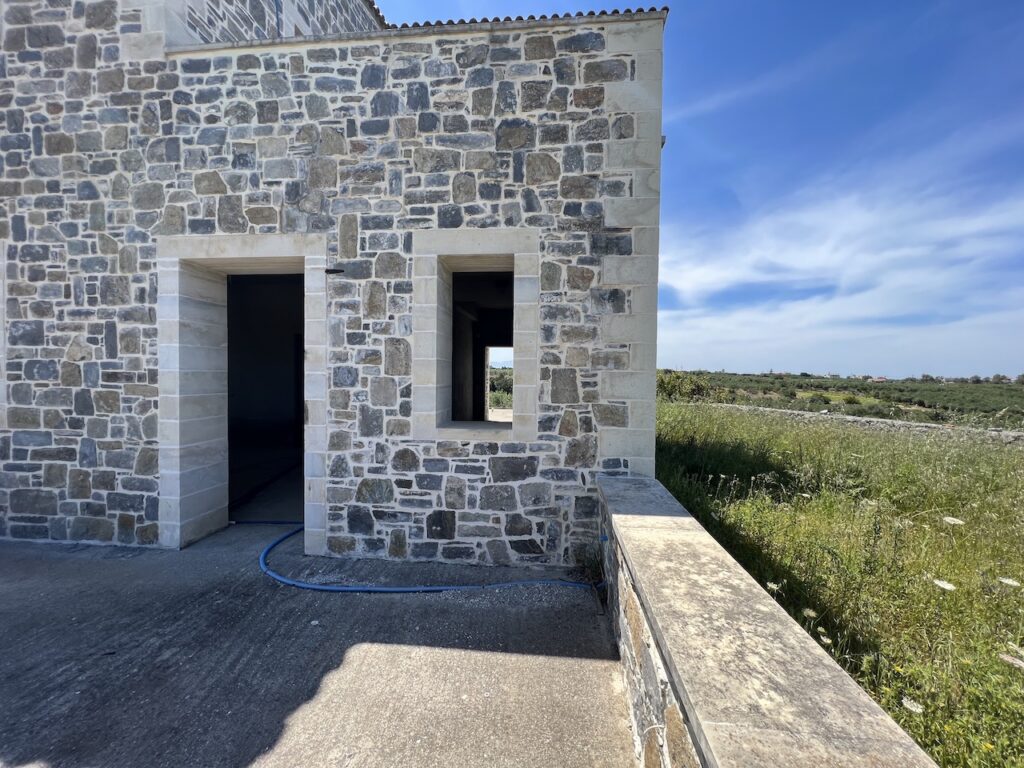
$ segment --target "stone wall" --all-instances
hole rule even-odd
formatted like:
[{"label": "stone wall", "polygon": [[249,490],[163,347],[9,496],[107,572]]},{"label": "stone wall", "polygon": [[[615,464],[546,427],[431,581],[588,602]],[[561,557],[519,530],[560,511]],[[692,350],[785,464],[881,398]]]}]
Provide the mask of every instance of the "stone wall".
[{"label": "stone wall", "polygon": [[[302,45],[210,49],[163,57],[134,6],[111,7],[110,0],[57,7],[32,0],[8,6],[0,73],[0,238],[6,238],[8,428],[0,439],[0,536],[152,543],[158,540],[160,413],[157,261],[162,236],[208,237],[220,234],[322,233],[326,239],[326,454],[307,455],[307,478],[326,485],[323,519],[307,519],[307,551],[470,561],[572,563],[594,552],[598,520],[594,473],[603,469],[653,473],[654,382],[662,13],[522,23],[444,26]],[[537,354],[531,397],[536,436],[526,441],[458,433],[444,439],[413,439],[413,235],[434,230],[481,230],[535,230],[539,280],[533,314],[519,319],[536,326]]]},{"label": "stone wall", "polygon": [[602,562],[629,701],[636,753],[644,768],[719,766],[726,768],[760,768],[765,765],[894,766],[935,766],[919,746],[882,710],[809,634],[787,614],[655,479],[606,475],[598,477],[605,545]]},{"label": "stone wall", "polygon": [[602,568],[607,588],[608,610],[617,641],[630,714],[635,752],[643,768],[697,768],[703,764],[694,747],[687,720],[640,598],[639,589],[625,559],[623,548],[613,532],[611,510],[607,502],[602,502],[602,537],[607,543],[602,549]]},{"label": "stone wall", "polygon": [[918,422],[872,417],[853,416],[825,411],[803,411],[791,409],[770,408],[729,403],[713,403],[714,407],[749,411],[767,414],[794,420],[843,423],[853,426],[891,432],[914,433],[923,435],[940,436],[949,439],[971,440],[986,439],[1013,445],[1024,446],[1024,432],[995,428],[986,428],[924,422]]}]

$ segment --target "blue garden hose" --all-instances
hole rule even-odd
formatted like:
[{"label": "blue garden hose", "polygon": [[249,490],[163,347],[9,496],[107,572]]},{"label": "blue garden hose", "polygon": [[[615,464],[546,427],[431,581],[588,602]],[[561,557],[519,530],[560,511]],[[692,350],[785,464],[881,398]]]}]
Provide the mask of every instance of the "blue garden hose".
[{"label": "blue garden hose", "polygon": [[[304,528],[300,527],[280,536],[263,549],[259,557],[261,571],[281,584],[307,590],[340,593],[429,593],[463,591],[476,591],[499,588],[529,586],[552,586],[588,589],[598,588],[602,585],[563,579],[545,579],[523,580],[483,584],[458,585],[384,586],[367,586],[336,584],[320,584],[288,578],[270,568],[267,561],[272,550],[288,539],[302,532]],[[255,523],[269,525],[287,525],[292,523],[273,521],[252,521]]]}]

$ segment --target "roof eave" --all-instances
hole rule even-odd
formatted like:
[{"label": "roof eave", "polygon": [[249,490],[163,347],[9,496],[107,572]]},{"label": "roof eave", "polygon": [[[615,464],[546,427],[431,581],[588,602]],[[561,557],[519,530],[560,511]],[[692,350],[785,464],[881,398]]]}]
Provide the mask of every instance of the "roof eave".
[{"label": "roof eave", "polygon": [[447,33],[457,34],[496,30],[517,30],[564,26],[580,26],[593,23],[611,23],[641,20],[666,20],[670,9],[666,6],[661,8],[564,14],[486,19],[454,20],[397,25],[390,25],[385,29],[323,35],[298,36],[257,40],[206,43],[183,46],[167,47],[166,52],[168,56],[243,49],[259,49],[275,47],[308,47],[351,42],[397,39]]}]

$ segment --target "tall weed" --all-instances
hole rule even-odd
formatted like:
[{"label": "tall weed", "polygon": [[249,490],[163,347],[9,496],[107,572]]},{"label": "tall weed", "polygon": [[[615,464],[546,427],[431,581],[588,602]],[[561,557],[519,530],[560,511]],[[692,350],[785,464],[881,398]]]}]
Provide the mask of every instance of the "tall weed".
[{"label": "tall weed", "polygon": [[659,404],[657,476],[741,563],[941,765],[1024,765],[1024,671],[1012,661],[1024,657],[1024,559],[1024,449],[963,437],[880,432],[842,423],[804,422],[769,413],[735,411],[698,404]]}]

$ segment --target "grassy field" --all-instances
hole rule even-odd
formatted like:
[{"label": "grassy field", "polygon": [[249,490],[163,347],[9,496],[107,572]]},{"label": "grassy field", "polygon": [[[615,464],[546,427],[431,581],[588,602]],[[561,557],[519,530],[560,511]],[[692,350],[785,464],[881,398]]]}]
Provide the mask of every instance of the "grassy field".
[{"label": "grassy field", "polygon": [[746,412],[700,404],[659,404],[657,476],[744,566],[941,765],[1024,765],[1024,576],[1024,448],[962,437],[881,432],[841,423],[809,423],[766,412]]},{"label": "grassy field", "polygon": [[705,400],[801,410],[825,410],[850,415],[984,427],[1024,429],[1024,378],[999,380],[967,380],[907,379],[873,382],[856,378],[832,378],[807,374],[743,374],[699,371],[691,372],[661,371],[659,375],[659,394],[667,399],[682,401]]}]

